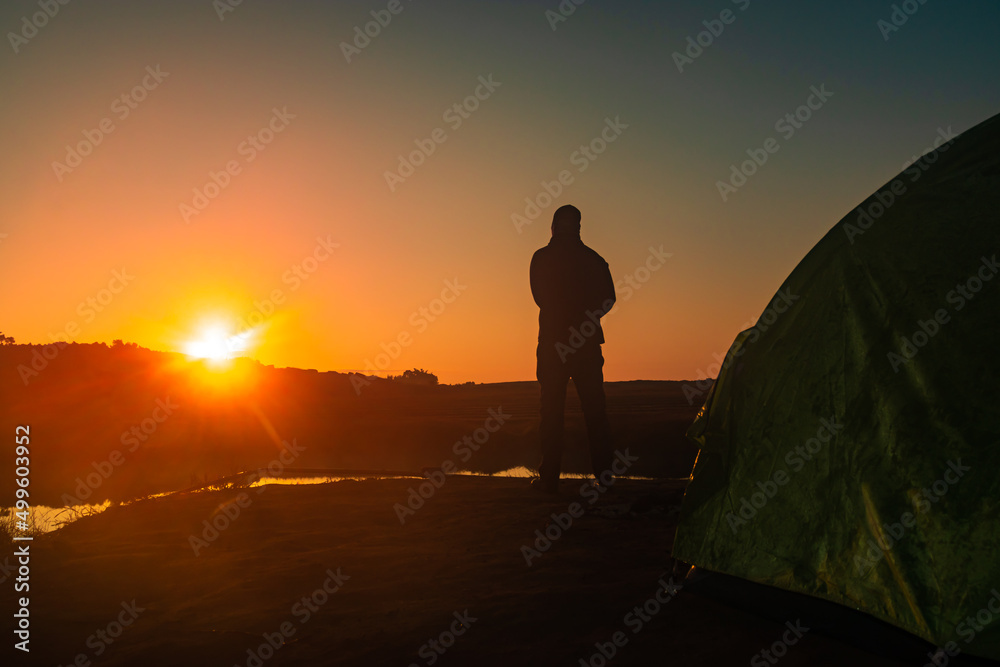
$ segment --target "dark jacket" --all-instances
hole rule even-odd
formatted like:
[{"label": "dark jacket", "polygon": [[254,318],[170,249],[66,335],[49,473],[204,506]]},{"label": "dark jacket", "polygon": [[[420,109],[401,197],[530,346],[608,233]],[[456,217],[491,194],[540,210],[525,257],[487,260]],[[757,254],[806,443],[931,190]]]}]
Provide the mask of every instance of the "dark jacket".
[{"label": "dark jacket", "polygon": [[599,319],[612,308],[615,302],[614,282],[607,263],[599,254],[584,244],[578,236],[553,236],[548,245],[535,252],[530,264],[530,284],[533,297],[539,308],[539,344],[569,343],[571,336],[578,342],[581,336],[589,343],[600,344],[606,342]]}]

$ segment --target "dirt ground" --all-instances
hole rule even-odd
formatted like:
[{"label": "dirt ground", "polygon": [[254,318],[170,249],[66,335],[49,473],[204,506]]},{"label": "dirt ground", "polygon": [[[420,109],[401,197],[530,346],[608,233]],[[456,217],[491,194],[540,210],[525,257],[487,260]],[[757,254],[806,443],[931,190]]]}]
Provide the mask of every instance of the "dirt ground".
[{"label": "dirt ground", "polygon": [[[816,633],[790,634],[782,623],[750,615],[671,585],[669,559],[680,497],[677,483],[624,480],[602,494],[592,489],[581,493],[581,480],[563,480],[559,496],[543,496],[528,488],[526,480],[454,476],[437,488],[420,479],[398,479],[191,493],[138,502],[86,518],[31,543],[31,655],[15,664],[50,665],[423,665],[772,665],[757,654],[785,638],[796,640],[781,649],[781,666],[895,664]],[[411,489],[428,497],[412,512],[404,512]],[[14,609],[12,586],[4,585],[0,597],[4,610]],[[213,533],[203,521],[214,521],[222,529]]]}]

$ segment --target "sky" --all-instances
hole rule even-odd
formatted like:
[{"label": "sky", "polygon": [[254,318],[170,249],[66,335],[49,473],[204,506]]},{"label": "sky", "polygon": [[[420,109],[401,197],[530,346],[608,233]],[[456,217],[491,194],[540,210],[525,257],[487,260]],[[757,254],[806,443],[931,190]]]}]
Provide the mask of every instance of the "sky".
[{"label": "sky", "polygon": [[606,380],[689,379],[711,376],[737,333],[758,318],[790,271],[825,232],[944,134],[963,132],[1000,111],[1000,48],[996,39],[1000,8],[995,2],[764,2],[749,0],[673,3],[625,1],[504,2],[180,0],[174,2],[10,0],[0,7],[3,159],[0,176],[0,331],[22,343],[131,341],[156,350],[185,351],[211,327],[238,336],[245,355],[281,367],[394,372],[419,366],[450,383],[534,380],[537,311],[527,283],[531,253],[548,242],[552,212],[568,202],[582,210],[582,239],[606,259],[617,282],[619,305],[605,320]]}]

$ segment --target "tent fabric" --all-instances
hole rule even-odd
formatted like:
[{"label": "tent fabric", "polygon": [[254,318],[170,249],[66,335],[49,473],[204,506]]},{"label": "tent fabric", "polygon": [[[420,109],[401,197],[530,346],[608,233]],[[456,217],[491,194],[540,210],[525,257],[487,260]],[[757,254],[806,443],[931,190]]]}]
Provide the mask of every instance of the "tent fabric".
[{"label": "tent fabric", "polygon": [[1000,660],[1000,293],[1000,116],[995,116],[910,165],[831,229],[791,273],[754,327],[738,334],[703,407],[688,433],[701,447],[684,501],[673,556],[693,565],[836,602],[880,618],[945,648]]}]

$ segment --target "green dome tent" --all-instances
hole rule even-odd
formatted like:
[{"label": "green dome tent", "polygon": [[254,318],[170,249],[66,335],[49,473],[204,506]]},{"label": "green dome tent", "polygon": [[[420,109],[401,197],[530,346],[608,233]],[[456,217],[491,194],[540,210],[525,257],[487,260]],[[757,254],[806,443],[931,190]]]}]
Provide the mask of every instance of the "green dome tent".
[{"label": "green dome tent", "polygon": [[676,559],[710,570],[825,599],[862,611],[948,649],[1000,660],[1000,264],[1000,116],[995,116],[915,162],[831,229],[791,273],[754,327],[738,335],[689,434],[701,447],[685,497],[673,554]]}]

